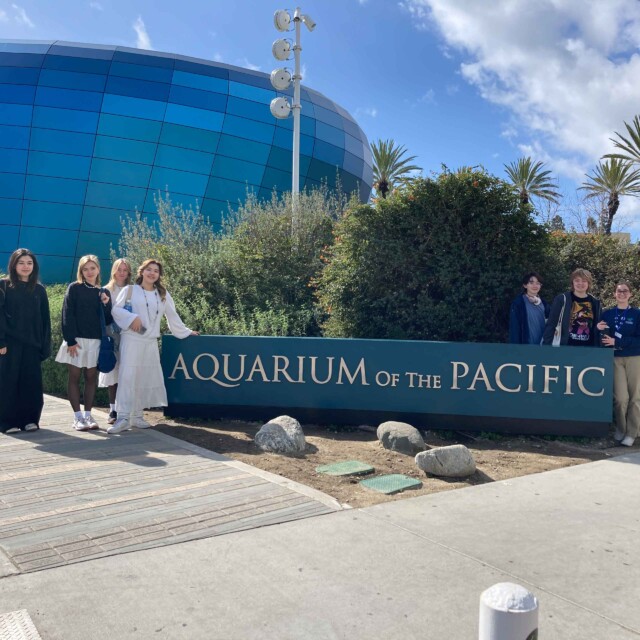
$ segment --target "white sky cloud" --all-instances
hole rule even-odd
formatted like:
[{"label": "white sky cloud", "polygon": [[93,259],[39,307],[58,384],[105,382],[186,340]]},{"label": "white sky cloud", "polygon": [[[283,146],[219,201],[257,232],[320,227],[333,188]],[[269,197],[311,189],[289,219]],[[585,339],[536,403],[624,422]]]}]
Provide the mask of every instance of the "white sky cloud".
[{"label": "white sky cloud", "polygon": [[355,112],[355,118],[357,119],[363,116],[374,118],[378,115],[378,111],[376,107],[358,107]]},{"label": "white sky cloud", "polygon": [[252,63],[245,57],[236,62],[237,65],[248,69],[256,71],[260,71],[261,67]]},{"label": "white sky cloud", "polygon": [[221,62],[223,61],[223,57],[219,52],[215,52],[217,53],[214,53],[213,60],[216,62]]},{"label": "white sky cloud", "polygon": [[93,1],[89,3],[89,7],[95,10],[99,11],[103,11],[104,9],[100,2]]},{"label": "white sky cloud", "polygon": [[137,48],[150,50],[153,49],[151,42],[150,37],[148,33],[144,21],[140,15],[132,25],[137,35],[136,46]]},{"label": "white sky cloud", "polygon": [[9,19],[9,17],[6,11],[2,10],[0,10],[0,22],[7,22]]},{"label": "white sky cloud", "polygon": [[[438,30],[446,46],[462,54],[461,74],[485,99],[506,109],[505,125],[514,141],[527,140],[537,159],[546,160],[555,171],[572,178],[582,177],[613,144],[608,140],[640,111],[640,3],[636,0],[557,0],[501,0],[491,3],[468,0],[406,0],[400,3],[411,15],[419,28]],[[519,135],[514,136],[514,125]]]},{"label": "white sky cloud", "polygon": [[35,24],[33,22],[29,17],[26,12],[23,8],[16,4],[11,5],[15,12],[15,19],[17,23],[23,26],[30,28],[35,28]]}]

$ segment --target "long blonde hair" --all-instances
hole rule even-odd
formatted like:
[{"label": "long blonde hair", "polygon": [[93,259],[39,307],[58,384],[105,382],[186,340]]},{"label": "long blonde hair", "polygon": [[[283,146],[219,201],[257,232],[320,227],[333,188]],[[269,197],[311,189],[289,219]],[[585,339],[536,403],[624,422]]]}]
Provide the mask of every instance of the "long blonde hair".
[{"label": "long blonde hair", "polygon": [[156,264],[159,269],[159,275],[158,280],[154,284],[155,287],[160,295],[162,301],[166,300],[166,288],[162,282],[162,277],[164,272],[163,267],[161,262],[155,259],[147,259],[138,267],[137,274],[135,281],[136,284],[141,285],[143,278],[142,272],[151,264]]},{"label": "long blonde hair", "polygon": [[117,285],[116,278],[116,274],[119,268],[123,264],[127,266],[129,274],[125,283],[124,282],[125,286],[131,283],[131,279],[133,274],[131,265],[129,261],[125,258],[120,258],[115,260],[112,266],[110,276],[110,281],[104,286],[112,292],[114,291],[114,287]]},{"label": "long blonde hair", "polygon": [[100,284],[100,265],[98,257],[92,254],[87,254],[89,255],[82,256],[79,261],[77,273],[77,283],[82,283],[85,281],[82,272],[83,267],[89,262],[94,262],[98,268],[98,275],[96,279],[96,286]]}]

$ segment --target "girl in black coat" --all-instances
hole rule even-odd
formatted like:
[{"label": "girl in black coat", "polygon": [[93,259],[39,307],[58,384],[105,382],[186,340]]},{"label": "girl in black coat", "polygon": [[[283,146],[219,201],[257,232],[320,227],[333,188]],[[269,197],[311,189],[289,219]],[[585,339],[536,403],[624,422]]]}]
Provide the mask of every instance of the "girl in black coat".
[{"label": "girl in black coat", "polygon": [[30,250],[21,248],[13,252],[8,263],[8,278],[0,280],[0,432],[17,431],[34,431],[38,429],[43,405],[43,392],[41,362],[50,355],[51,334],[49,307],[46,289],[38,282],[39,267],[36,257]]}]

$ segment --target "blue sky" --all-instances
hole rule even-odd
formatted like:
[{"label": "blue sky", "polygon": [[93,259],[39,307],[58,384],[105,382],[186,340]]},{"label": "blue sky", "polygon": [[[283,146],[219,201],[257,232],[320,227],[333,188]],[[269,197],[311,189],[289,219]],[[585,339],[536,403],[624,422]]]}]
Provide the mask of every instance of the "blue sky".
[{"label": "blue sky", "polygon": [[[504,175],[503,165],[527,154],[545,162],[558,178],[566,199],[559,211],[570,225],[581,225],[575,189],[601,156],[612,149],[609,139],[640,111],[640,2],[633,0],[496,0],[305,0],[300,8],[318,23],[314,33],[302,32],[304,83],[341,104],[356,118],[371,140],[389,137],[406,146],[426,172],[438,171],[442,163],[452,168],[467,165],[482,165],[497,175]],[[296,7],[268,0],[15,0],[0,0],[0,38],[55,39],[131,46],[191,55],[269,72],[280,65],[271,57],[271,44],[279,35],[272,24],[275,9]],[[640,202],[624,198],[620,212],[621,224],[636,237],[640,234]]]}]

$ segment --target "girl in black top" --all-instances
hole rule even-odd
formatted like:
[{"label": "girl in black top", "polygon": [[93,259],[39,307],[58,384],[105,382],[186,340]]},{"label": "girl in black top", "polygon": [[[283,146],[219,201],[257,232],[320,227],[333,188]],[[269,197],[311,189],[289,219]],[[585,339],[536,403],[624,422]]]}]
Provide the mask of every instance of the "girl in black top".
[{"label": "girl in black top", "polygon": [[0,281],[0,432],[21,430],[34,431],[38,429],[43,405],[43,396],[41,362],[49,356],[51,339],[49,306],[46,291],[38,281],[39,267],[35,254],[26,249],[17,249],[10,257],[8,268],[9,277]]},{"label": "girl in black top", "polygon": [[[80,258],[77,275],[77,281],[70,284],[64,298],[62,314],[62,331],[64,340],[56,357],[56,361],[67,364],[69,377],[67,392],[69,400],[74,412],[74,428],[79,431],[84,431],[99,428],[91,413],[97,385],[97,364],[102,333],[100,315],[104,312],[106,325],[111,324],[111,299],[108,291],[100,288],[100,270],[98,258],[93,255],[87,255]],[[80,377],[84,369],[84,413],[80,409]]]}]

